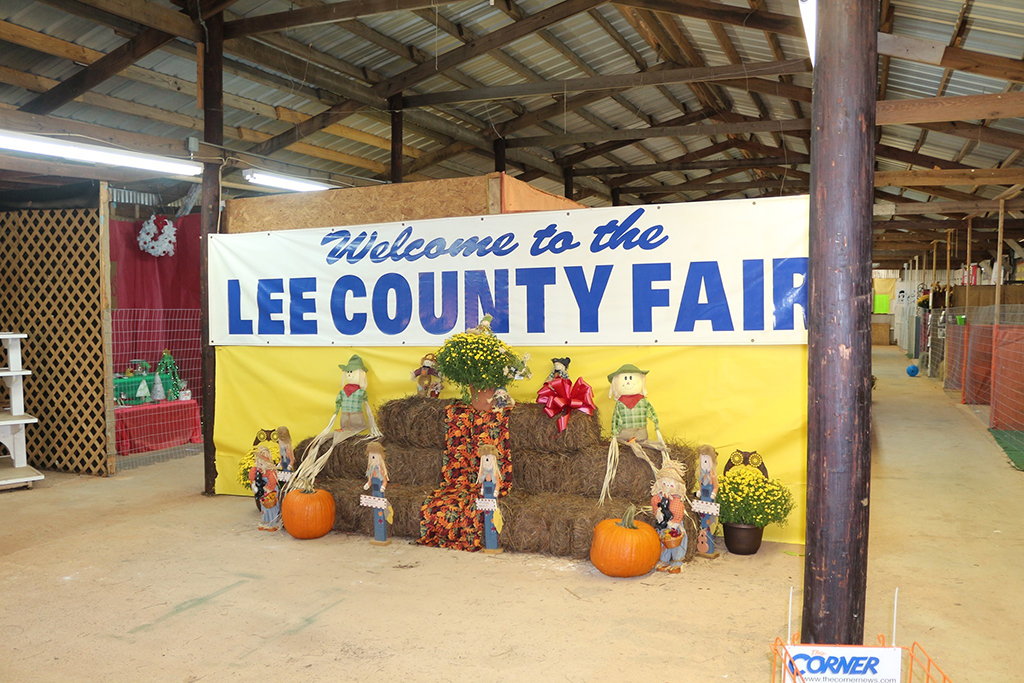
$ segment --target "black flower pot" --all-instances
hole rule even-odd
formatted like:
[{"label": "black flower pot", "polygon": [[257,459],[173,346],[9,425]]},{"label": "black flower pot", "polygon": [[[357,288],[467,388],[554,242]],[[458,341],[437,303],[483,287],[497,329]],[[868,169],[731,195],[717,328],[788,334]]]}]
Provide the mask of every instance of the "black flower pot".
[{"label": "black flower pot", "polygon": [[730,553],[740,555],[751,555],[756,553],[760,547],[763,535],[763,528],[751,525],[741,524],[723,523],[725,544]]}]

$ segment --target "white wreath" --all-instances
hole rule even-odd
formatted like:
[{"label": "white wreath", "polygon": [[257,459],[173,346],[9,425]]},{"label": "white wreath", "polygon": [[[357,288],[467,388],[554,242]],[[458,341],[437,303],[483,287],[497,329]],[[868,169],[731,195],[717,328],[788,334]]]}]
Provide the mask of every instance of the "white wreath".
[{"label": "white wreath", "polygon": [[172,220],[154,215],[145,221],[138,235],[138,242],[140,250],[156,257],[165,256],[173,256],[176,242],[176,228]]}]

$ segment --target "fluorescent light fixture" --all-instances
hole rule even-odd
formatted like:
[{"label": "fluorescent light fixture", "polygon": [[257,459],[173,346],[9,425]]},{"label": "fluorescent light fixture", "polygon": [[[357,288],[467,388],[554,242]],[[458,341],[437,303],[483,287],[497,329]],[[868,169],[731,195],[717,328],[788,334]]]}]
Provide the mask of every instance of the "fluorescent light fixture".
[{"label": "fluorescent light fixture", "polygon": [[243,170],[243,176],[248,182],[259,185],[301,192],[332,189],[333,186],[323,183],[259,171],[252,169]]},{"label": "fluorescent light fixture", "polygon": [[195,162],[83,144],[33,135],[0,130],[0,149],[59,158],[75,161],[87,162],[153,171],[163,174],[194,176],[202,173],[203,168],[202,164]]},{"label": "fluorescent light fixture", "polygon": [[798,0],[799,8],[804,29],[811,62],[813,67],[815,60],[816,22],[816,10],[817,0]]}]

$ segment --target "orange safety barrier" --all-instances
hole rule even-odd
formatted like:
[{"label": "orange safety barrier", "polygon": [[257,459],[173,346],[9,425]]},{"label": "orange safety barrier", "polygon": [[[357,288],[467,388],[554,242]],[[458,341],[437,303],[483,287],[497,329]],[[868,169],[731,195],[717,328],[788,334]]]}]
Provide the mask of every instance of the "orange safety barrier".
[{"label": "orange safety barrier", "polygon": [[[926,652],[919,643],[914,642],[910,648],[899,646],[903,653],[903,683],[952,683],[952,681]],[[803,676],[795,665],[789,653],[787,644],[781,638],[777,638],[771,646],[773,654],[772,683],[806,683]],[[873,647],[893,647],[886,645],[884,635],[878,635],[878,643]],[[799,634],[795,634],[790,645],[799,645]],[[846,645],[830,646],[827,647],[857,647]]]}]

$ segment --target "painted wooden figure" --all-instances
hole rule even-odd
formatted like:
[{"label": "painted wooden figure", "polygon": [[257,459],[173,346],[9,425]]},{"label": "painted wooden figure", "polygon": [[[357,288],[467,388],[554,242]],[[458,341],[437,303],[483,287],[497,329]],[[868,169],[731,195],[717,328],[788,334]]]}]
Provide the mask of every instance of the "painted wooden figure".
[{"label": "painted wooden figure", "polygon": [[369,403],[367,391],[367,370],[360,356],[353,354],[347,364],[338,366],[343,372],[342,387],[336,398],[336,413],[339,417],[339,429],[334,432],[333,443],[337,443],[368,430],[370,438],[379,438],[381,434],[377,428]]},{"label": "painted wooden figure", "polygon": [[478,509],[484,509],[484,552],[494,554],[502,552],[497,542],[503,525],[501,513],[497,505],[497,499],[502,483],[500,466],[498,461],[499,455],[497,448],[490,444],[484,444],[479,447],[478,451],[480,462],[477,478],[477,482],[481,488],[481,496],[483,500],[488,502],[481,503],[478,498]]},{"label": "painted wooden figure", "polygon": [[658,472],[655,482],[651,490],[652,496],[651,503],[655,518],[655,526],[662,544],[662,551],[656,570],[679,574],[687,548],[687,533],[685,527],[685,519],[686,487],[684,481],[685,467],[679,463],[669,460]]},{"label": "painted wooden figure", "polygon": [[[610,386],[609,395],[615,402],[612,418],[611,430],[613,437],[609,444],[608,459],[604,483],[599,502],[603,502],[607,496],[618,466],[619,444],[628,445],[636,456],[648,463],[654,473],[658,473],[658,469],[645,452],[644,447],[650,447],[660,452],[663,464],[667,457],[668,449],[660,432],[658,416],[651,402],[647,399],[646,376],[649,371],[643,370],[632,364],[624,364],[616,371],[608,375]],[[652,441],[648,437],[648,421],[654,422],[656,439]]]},{"label": "painted wooden figure", "polygon": [[277,436],[280,458],[278,479],[283,489],[293,474],[293,468],[295,460],[293,446],[290,432],[286,426],[279,426],[275,431]]},{"label": "painted wooden figure", "polygon": [[261,520],[258,530],[274,531],[278,529],[280,517],[280,502],[278,473],[269,448],[262,446],[255,451],[254,458],[254,465],[249,472],[249,480],[261,511]]},{"label": "painted wooden figure", "polygon": [[[702,444],[698,450],[698,464],[697,491],[699,500],[706,503],[715,503],[719,486],[717,472],[717,452],[714,447],[708,444]],[[700,526],[697,541],[697,553],[707,557],[717,557],[714,535],[714,527],[717,522],[717,516],[708,512],[699,512]]]},{"label": "painted wooden figure", "polygon": [[[366,482],[363,489],[370,490],[373,498],[384,499],[388,481],[388,474],[385,459],[385,449],[379,442],[375,441],[368,444],[366,449],[367,459]],[[392,507],[388,503],[383,506],[374,506],[374,541],[371,542],[377,545],[388,545],[390,542],[388,538],[387,525],[392,522]]]},{"label": "painted wooden figure", "polygon": [[412,373],[412,379],[417,382],[417,395],[434,398],[438,398],[444,386],[442,378],[436,369],[436,358],[434,353],[428,353],[422,358],[420,367]]}]

